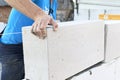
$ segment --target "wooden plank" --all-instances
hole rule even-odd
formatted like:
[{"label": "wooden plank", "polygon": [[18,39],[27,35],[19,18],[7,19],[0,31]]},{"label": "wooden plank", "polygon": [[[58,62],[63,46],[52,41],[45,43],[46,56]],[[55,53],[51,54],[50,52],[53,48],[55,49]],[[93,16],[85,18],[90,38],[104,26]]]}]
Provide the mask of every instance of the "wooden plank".
[{"label": "wooden plank", "polygon": [[53,32],[52,29],[47,29],[47,37],[45,40],[41,40],[37,37],[32,34],[31,35],[30,28],[23,28],[23,34],[24,52],[25,64],[26,78],[30,79],[31,80],[64,80],[69,77],[95,64],[104,60],[104,25],[103,21],[87,21],[83,22],[78,21],[74,22],[68,22],[60,23],[59,25],[59,29],[57,32]]}]

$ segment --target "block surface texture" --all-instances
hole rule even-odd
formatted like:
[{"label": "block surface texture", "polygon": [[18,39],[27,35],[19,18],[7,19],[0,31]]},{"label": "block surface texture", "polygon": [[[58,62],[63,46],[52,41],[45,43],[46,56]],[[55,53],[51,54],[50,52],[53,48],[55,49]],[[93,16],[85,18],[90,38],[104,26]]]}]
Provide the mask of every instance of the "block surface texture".
[{"label": "block surface texture", "polygon": [[106,44],[105,57],[105,62],[108,62],[116,58],[120,57],[120,21],[107,21],[105,22],[106,26],[106,32],[105,30],[106,34]]},{"label": "block surface texture", "polygon": [[104,60],[104,22],[102,21],[75,21],[71,22],[67,22],[59,23],[59,28],[57,32],[53,32],[52,28],[47,28],[47,38],[43,40],[40,39],[31,33],[31,27],[27,27],[23,28],[23,39],[24,53],[25,67],[25,71],[26,75],[25,77],[31,80],[64,80],[78,73],[91,66]]}]

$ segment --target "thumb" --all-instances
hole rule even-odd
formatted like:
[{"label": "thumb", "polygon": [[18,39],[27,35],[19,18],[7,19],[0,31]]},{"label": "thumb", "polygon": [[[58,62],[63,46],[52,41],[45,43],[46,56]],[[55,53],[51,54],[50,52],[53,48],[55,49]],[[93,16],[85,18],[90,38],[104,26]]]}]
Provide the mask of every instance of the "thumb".
[{"label": "thumb", "polygon": [[58,26],[57,22],[52,19],[51,23],[53,26],[53,31],[57,31],[58,27]]}]

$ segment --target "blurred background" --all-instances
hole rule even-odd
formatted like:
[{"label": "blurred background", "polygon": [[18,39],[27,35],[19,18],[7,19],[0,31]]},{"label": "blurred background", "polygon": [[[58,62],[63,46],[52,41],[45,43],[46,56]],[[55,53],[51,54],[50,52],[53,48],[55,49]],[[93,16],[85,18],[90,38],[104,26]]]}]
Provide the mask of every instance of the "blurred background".
[{"label": "blurred background", "polygon": [[[96,20],[103,19],[116,20],[120,20],[120,0],[58,0],[58,5],[57,16],[57,20],[59,20],[61,22],[67,21],[78,20]],[[11,7],[7,4],[3,1],[5,0],[0,0],[0,22],[4,22],[6,23],[8,18],[9,12],[10,14]]]}]

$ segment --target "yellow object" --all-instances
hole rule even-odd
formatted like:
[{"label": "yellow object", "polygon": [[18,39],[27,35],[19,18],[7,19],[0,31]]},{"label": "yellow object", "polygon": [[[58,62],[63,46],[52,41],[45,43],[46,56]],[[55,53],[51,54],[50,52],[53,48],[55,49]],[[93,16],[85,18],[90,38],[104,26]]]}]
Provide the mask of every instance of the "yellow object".
[{"label": "yellow object", "polygon": [[99,19],[106,20],[120,20],[120,15],[116,14],[100,14],[99,17]]}]

